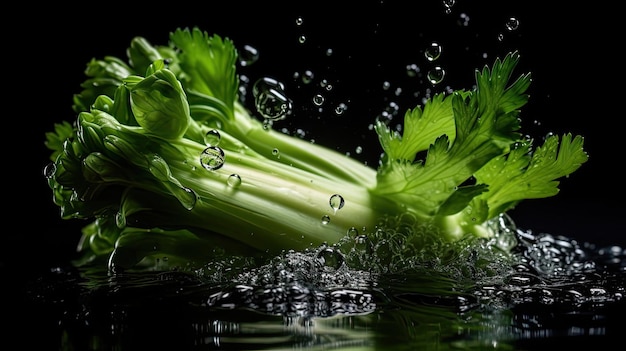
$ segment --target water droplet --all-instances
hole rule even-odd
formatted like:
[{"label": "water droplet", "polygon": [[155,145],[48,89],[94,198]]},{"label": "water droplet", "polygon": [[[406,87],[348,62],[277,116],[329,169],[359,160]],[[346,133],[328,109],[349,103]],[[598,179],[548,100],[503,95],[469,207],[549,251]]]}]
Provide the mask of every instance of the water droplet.
[{"label": "water droplet", "polygon": [[322,219],[322,224],[326,225],[326,224],[330,223],[330,216],[328,215],[323,215],[321,221]]},{"label": "water droplet", "polygon": [[52,163],[50,163],[44,167],[43,172],[44,177],[48,179],[49,179],[53,178],[56,172],[56,164],[51,162]]},{"label": "water droplet", "polygon": [[371,253],[372,249],[372,244],[370,240],[367,235],[357,235],[354,240],[354,246],[355,250],[365,253]]},{"label": "water droplet", "polygon": [[272,78],[265,77],[256,81],[253,87],[253,93],[255,101],[255,106],[264,119],[273,120],[279,120],[284,118],[291,112],[292,106],[292,102],[286,95],[284,91],[284,84]]},{"label": "water droplet", "polygon": [[443,4],[445,8],[445,13],[447,14],[451,13],[452,8],[455,4],[455,1],[457,0],[443,0]]},{"label": "water droplet", "polygon": [[228,186],[233,187],[231,188],[236,188],[240,186],[242,181],[240,176],[237,174],[232,174],[228,177],[227,182]]},{"label": "water droplet", "polygon": [[259,57],[258,50],[255,48],[249,45],[245,45],[242,50],[239,54],[239,62],[241,66],[246,67],[244,66],[249,66],[253,64],[257,61]]},{"label": "water droplet", "polygon": [[218,130],[214,129],[208,131],[205,135],[204,140],[206,145],[209,146],[216,146],[220,143],[221,136]]},{"label": "water droplet", "polygon": [[222,167],[225,160],[225,156],[224,152],[221,148],[214,146],[210,146],[204,149],[200,157],[200,162],[202,166],[206,169],[211,171],[216,170]]},{"label": "water droplet", "polygon": [[339,269],[343,265],[344,261],[344,256],[338,251],[333,248],[327,247],[317,253],[317,258],[324,266],[335,269]]},{"label": "water droplet", "polygon": [[280,158],[280,152],[278,148],[274,148],[272,151],[272,155],[278,158]]},{"label": "water droplet", "polygon": [[338,115],[342,115],[347,109],[348,108],[346,104],[344,103],[340,103],[340,104],[336,106],[335,110],[335,114]]},{"label": "water droplet", "polygon": [[361,146],[357,146],[355,150],[356,154],[361,154],[363,150]]},{"label": "water droplet", "polygon": [[298,17],[297,19],[296,17],[296,24],[297,26],[301,26],[303,23],[303,19],[302,17]]},{"label": "water droplet", "polygon": [[324,102],[324,96],[320,94],[315,94],[313,98],[313,103],[317,106],[321,106]]},{"label": "water droplet", "polygon": [[514,31],[518,29],[520,24],[518,19],[514,17],[512,17],[508,19],[505,24],[506,28],[510,31]]},{"label": "water droplet", "polygon": [[125,228],[126,226],[126,217],[124,213],[120,210],[115,214],[115,218],[116,226],[119,228]]},{"label": "water droplet", "polygon": [[191,210],[195,207],[197,200],[197,194],[192,189],[185,187],[181,187],[173,193],[179,201],[187,210]]},{"label": "water droplet", "polygon": [[302,44],[306,42],[306,36],[302,35],[300,37],[299,35],[298,41],[301,45]]},{"label": "water droplet", "polygon": [[313,72],[309,70],[306,70],[302,76],[302,82],[305,84],[309,84],[313,81],[314,77],[315,76]]},{"label": "water droplet", "polygon": [[358,234],[358,229],[355,227],[350,227],[347,231],[347,235],[350,237],[356,237],[360,234]]},{"label": "water droplet", "polygon": [[339,210],[345,205],[345,201],[343,197],[341,195],[337,194],[333,194],[330,198],[329,203],[330,207],[334,210],[335,213]]},{"label": "water droplet", "polygon": [[429,72],[428,71],[427,77],[430,83],[434,85],[441,83],[445,76],[445,72],[444,69],[439,66],[432,68]]},{"label": "water droplet", "polygon": [[416,77],[420,71],[420,68],[415,64],[410,64],[406,66],[407,77]]},{"label": "water droplet", "polygon": [[425,51],[425,56],[427,60],[432,62],[433,61],[437,60],[440,56],[442,51],[442,49],[441,45],[435,42],[433,42]]}]

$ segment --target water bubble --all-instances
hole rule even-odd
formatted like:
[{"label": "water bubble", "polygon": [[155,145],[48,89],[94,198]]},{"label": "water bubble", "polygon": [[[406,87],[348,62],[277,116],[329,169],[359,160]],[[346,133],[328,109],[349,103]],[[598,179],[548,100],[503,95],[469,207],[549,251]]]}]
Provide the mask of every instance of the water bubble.
[{"label": "water bubble", "polygon": [[345,205],[345,201],[343,197],[341,195],[337,194],[333,194],[330,198],[329,200],[329,204],[335,213],[339,210]]},{"label": "water bubble", "polygon": [[280,150],[278,148],[274,148],[272,151],[272,155],[278,158],[280,158]]},{"label": "water bubble", "polygon": [[348,108],[346,104],[344,103],[340,103],[340,104],[336,106],[335,110],[335,114],[338,115],[342,115],[347,109]]},{"label": "water bubble", "polygon": [[427,60],[432,62],[433,61],[437,60],[440,56],[442,51],[442,49],[441,45],[435,42],[433,42],[425,51],[425,56]]},{"label": "water bubble", "polygon": [[204,137],[204,141],[207,146],[217,146],[221,140],[221,136],[218,130],[214,129],[212,129],[207,132]]},{"label": "water bubble", "polygon": [[249,66],[253,64],[257,61],[258,61],[259,56],[258,51],[257,49],[249,45],[245,45],[241,51],[239,53],[239,62],[241,66],[246,67],[244,66]]},{"label": "water bubble", "polygon": [[343,265],[344,261],[344,256],[338,251],[333,248],[327,247],[317,253],[317,258],[324,266],[335,269],[339,269]]},{"label": "water bubble", "polygon": [[325,99],[323,95],[319,94],[315,94],[313,98],[313,102],[316,106],[320,106],[324,103]]},{"label": "water bubble", "polygon": [[303,19],[302,17],[298,17],[297,19],[296,17],[296,24],[297,26],[301,26],[303,23]]},{"label": "water bubble", "polygon": [[315,76],[313,72],[309,70],[306,70],[302,76],[301,78],[303,83],[305,84],[309,84],[313,81],[314,77]]},{"label": "water bubble", "polygon": [[510,31],[514,31],[518,29],[520,24],[518,19],[514,17],[512,17],[508,19],[505,24],[506,28]]},{"label": "water bubble", "polygon": [[326,225],[326,224],[330,223],[330,216],[328,215],[323,215],[322,218],[322,224]]},{"label": "water bubble", "polygon": [[364,149],[360,146],[357,146],[355,150],[356,154],[361,154],[363,150]]},{"label": "water bubble", "polygon": [[306,42],[306,36],[302,35],[300,37],[299,35],[298,41],[301,45],[302,44]]},{"label": "water bubble", "polygon": [[228,177],[227,182],[228,186],[233,187],[231,188],[236,188],[240,186],[242,182],[241,177],[237,174],[232,174]]},{"label": "water bubble", "polygon": [[430,83],[434,85],[441,83],[445,76],[445,70],[439,66],[432,68],[429,72],[428,71],[427,77]]},{"label": "water bubble", "polygon": [[410,64],[406,66],[406,72],[408,77],[416,77],[420,71],[420,68],[415,64]]},{"label": "water bubble", "polygon": [[357,235],[354,240],[354,246],[355,250],[356,250],[363,253],[371,253],[373,244],[372,243],[368,236],[366,235],[360,234],[362,235]]},{"label": "water bubble", "polygon": [[445,13],[447,14],[451,13],[452,9],[452,8],[455,4],[455,0],[443,0],[443,4],[445,8]]},{"label": "water bubble", "polygon": [[284,91],[284,84],[272,78],[264,77],[255,82],[253,89],[253,93],[257,110],[262,115],[264,119],[271,120],[277,120],[285,118],[291,111],[292,107],[292,102],[286,95]]},{"label": "water bubble", "polygon": [[225,159],[225,155],[223,150],[216,146],[210,146],[204,149],[200,157],[200,162],[203,167],[208,170],[213,171],[218,169],[222,167],[224,163]]}]

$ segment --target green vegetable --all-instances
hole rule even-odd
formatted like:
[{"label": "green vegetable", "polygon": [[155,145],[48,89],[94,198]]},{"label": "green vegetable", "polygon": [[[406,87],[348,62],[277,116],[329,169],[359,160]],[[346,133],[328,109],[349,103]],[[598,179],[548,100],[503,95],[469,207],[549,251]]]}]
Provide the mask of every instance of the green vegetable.
[{"label": "green vegetable", "polygon": [[[53,163],[48,180],[63,219],[87,219],[79,249],[85,254],[83,263],[101,259],[108,260],[109,269],[131,268],[156,257],[199,263],[222,251],[245,254],[304,249],[324,243],[335,244],[351,231],[372,232],[387,218],[412,215],[416,223],[447,242],[469,236],[489,237],[494,234],[490,223],[523,200],[557,195],[559,178],[569,175],[587,161],[582,136],[549,135],[541,146],[534,148],[532,139],[521,137],[519,111],[527,102],[530,73],[511,79],[520,56],[515,52],[476,73],[475,89],[439,95],[405,113],[402,135],[379,120],[374,127],[383,151],[378,170],[330,149],[272,129],[270,121],[253,117],[238,98],[237,52],[232,41],[195,29],[174,30],[167,46],[153,46],[142,38],[134,38],[128,50],[128,63],[112,56],[89,62],[81,92],[74,97],[75,123],[61,122],[45,136]],[[263,112],[284,112],[288,101],[268,94],[265,99],[279,103]]]}]

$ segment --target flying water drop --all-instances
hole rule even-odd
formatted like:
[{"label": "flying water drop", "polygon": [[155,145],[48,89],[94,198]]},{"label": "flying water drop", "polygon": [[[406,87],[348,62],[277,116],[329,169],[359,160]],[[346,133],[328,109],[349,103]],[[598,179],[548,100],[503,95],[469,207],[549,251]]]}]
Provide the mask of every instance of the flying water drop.
[{"label": "flying water drop", "polygon": [[292,102],[286,95],[284,89],[284,84],[272,78],[265,77],[256,81],[253,87],[253,94],[257,111],[261,114],[264,119],[273,121],[283,119],[292,111]]}]

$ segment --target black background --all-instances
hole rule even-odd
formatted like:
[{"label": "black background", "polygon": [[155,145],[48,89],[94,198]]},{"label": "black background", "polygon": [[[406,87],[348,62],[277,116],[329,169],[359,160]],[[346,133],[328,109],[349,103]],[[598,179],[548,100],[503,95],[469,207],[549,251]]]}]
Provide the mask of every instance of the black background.
[{"label": "black background", "polygon": [[[294,116],[276,127],[303,128],[307,138],[375,164],[380,152],[377,139],[368,126],[391,100],[400,104],[399,120],[405,109],[414,107],[427,90],[472,88],[474,70],[513,50],[520,51],[519,73],[532,72],[531,100],[522,113],[525,131],[539,139],[548,132],[583,134],[590,160],[561,183],[561,193],[553,198],[525,201],[510,213],[519,227],[571,237],[603,245],[626,245],[623,220],[624,212],[623,156],[624,115],[622,85],[624,78],[620,22],[614,7],[569,1],[566,6],[544,7],[545,2],[470,0],[457,0],[448,14],[442,1],[365,1],[346,9],[337,2],[303,2],[296,5],[274,2],[167,2],[164,6],[98,2],[65,9],[52,4],[14,10],[10,26],[5,20],[3,59],[3,114],[6,160],[3,169],[5,225],[0,264],[12,273],[20,269],[46,269],[71,258],[83,223],[61,220],[41,171],[48,161],[49,151],[44,147],[45,133],[62,120],[73,121],[72,96],[79,91],[87,61],[109,55],[126,59],[125,51],[134,36],[143,36],[154,44],[166,45],[169,33],[179,27],[194,27],[232,39],[239,48],[250,44],[259,51],[259,62],[240,71],[254,79],[266,74],[282,80],[295,104]],[[437,87],[406,74],[406,65],[415,64],[424,72],[433,65],[424,59],[424,49],[434,40],[442,44],[443,52],[437,63],[446,69],[447,77]],[[324,78],[334,86],[321,113],[314,108],[310,100]],[[316,76],[309,86],[293,79],[293,73],[310,69]],[[504,25],[511,16],[520,20],[519,29],[509,32]],[[349,109],[339,117],[331,108],[342,101]],[[381,89],[386,80],[392,84],[392,90]],[[363,146],[363,154],[354,154],[355,146]],[[399,97],[392,93],[397,87],[403,88]],[[297,42],[301,34],[307,38],[304,43]],[[331,56],[325,55],[328,48],[334,50]],[[297,18],[302,18],[302,25],[296,25]]]}]

